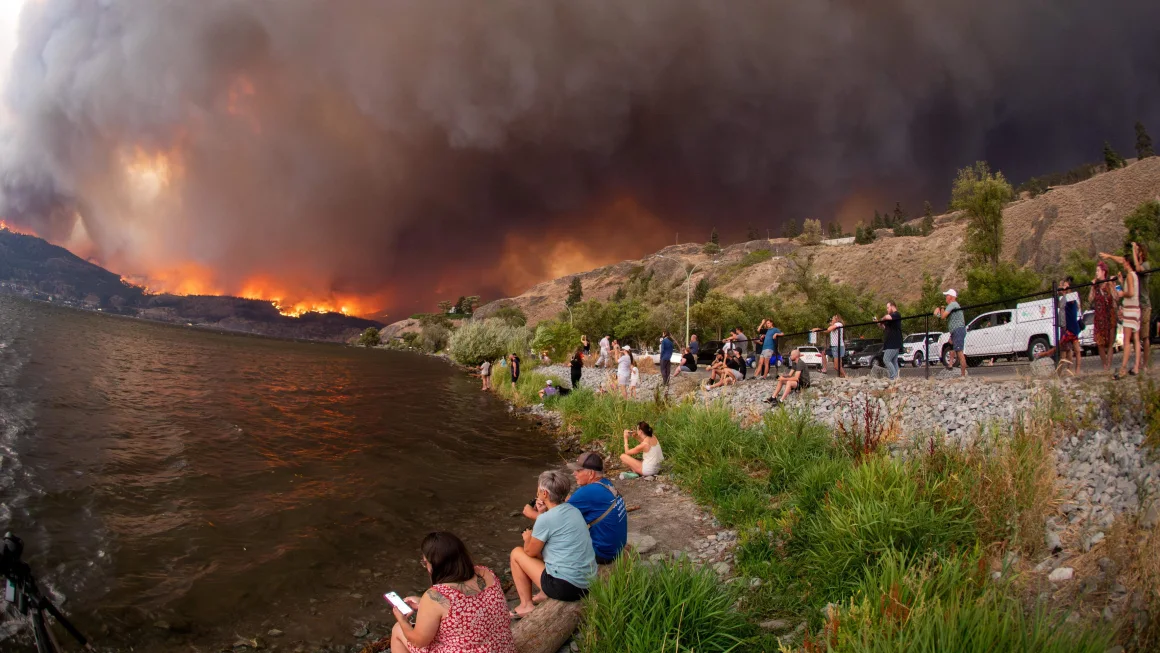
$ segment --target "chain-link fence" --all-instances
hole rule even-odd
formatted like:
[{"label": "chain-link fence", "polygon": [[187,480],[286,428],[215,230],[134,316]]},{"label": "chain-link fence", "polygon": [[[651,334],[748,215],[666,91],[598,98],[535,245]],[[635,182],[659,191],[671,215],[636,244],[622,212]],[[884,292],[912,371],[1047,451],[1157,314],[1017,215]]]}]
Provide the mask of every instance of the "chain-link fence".
[{"label": "chain-link fence", "polygon": [[[1141,272],[1135,285],[1144,291],[1128,297],[1128,280],[1115,276],[1099,282],[1068,283],[1059,281],[1044,291],[989,302],[958,306],[916,315],[896,315],[900,327],[894,330],[885,319],[860,323],[819,325],[815,330],[782,334],[777,338],[772,368],[788,366],[790,352],[797,349],[807,364],[831,373],[859,374],[929,376],[945,368],[1008,367],[1028,364],[1037,359],[1051,358],[1055,364],[1097,354],[1109,356],[1105,369],[1109,368],[1112,356],[1124,349],[1125,334],[1139,331],[1139,344],[1147,353],[1149,340],[1157,337],[1157,318],[1152,315],[1147,297],[1151,272]],[[762,346],[756,337],[742,348],[754,367],[758,361]],[[1127,355],[1133,355],[1137,340],[1129,339]]]}]

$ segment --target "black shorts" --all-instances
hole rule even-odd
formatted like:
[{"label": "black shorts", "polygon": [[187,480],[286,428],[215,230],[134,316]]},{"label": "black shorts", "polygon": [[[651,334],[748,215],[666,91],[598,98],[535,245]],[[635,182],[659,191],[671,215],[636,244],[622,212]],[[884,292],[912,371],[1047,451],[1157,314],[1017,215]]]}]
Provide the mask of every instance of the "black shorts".
[{"label": "black shorts", "polygon": [[603,566],[613,564],[616,560],[615,558],[611,559],[607,559],[597,555],[595,558],[598,565]]},{"label": "black shorts", "polygon": [[552,577],[546,570],[541,574],[540,587],[549,598],[566,602],[574,602],[582,599],[588,594],[588,589],[584,588],[579,588],[566,581]]},{"label": "black shorts", "polygon": [[519,378],[519,374],[513,374],[515,375],[511,375],[511,382],[513,383],[517,383]]}]

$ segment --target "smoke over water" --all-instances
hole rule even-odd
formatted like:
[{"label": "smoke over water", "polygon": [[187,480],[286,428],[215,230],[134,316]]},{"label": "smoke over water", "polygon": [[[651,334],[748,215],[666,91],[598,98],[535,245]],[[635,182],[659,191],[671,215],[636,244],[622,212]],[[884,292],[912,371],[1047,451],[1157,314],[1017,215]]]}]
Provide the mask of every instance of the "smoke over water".
[{"label": "smoke over water", "polygon": [[1160,134],[1160,3],[1062,0],[840,0],[805,2],[769,0],[448,0],[367,2],[363,0],[27,0],[6,89],[7,128],[0,145],[0,216],[158,289],[235,293],[368,311],[427,309],[440,297],[518,292],[545,277],[645,253],[674,239],[705,240],[713,225],[727,238],[741,237],[750,223],[764,231],[789,218],[830,218],[869,201],[943,204],[954,169],[983,157],[1016,179],[1096,159],[1105,138],[1129,155],[1132,124],[1139,118]]}]

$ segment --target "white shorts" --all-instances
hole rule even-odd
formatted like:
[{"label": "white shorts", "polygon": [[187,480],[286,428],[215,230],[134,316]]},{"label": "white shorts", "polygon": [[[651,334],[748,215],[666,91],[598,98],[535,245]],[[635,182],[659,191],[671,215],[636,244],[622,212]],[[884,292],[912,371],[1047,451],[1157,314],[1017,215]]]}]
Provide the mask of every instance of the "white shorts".
[{"label": "white shorts", "polygon": [[623,386],[627,386],[629,382],[629,375],[619,375],[618,373],[617,379],[618,385]]}]

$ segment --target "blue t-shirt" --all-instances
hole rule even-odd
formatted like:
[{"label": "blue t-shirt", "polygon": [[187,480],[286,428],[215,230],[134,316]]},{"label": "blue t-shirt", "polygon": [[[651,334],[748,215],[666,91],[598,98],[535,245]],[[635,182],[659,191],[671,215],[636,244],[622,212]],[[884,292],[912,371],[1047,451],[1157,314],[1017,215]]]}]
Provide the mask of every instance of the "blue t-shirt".
[{"label": "blue t-shirt", "polygon": [[688,345],[690,352],[695,356],[699,354],[699,341],[691,341]]},{"label": "blue t-shirt", "polygon": [[660,361],[670,361],[673,353],[673,341],[669,338],[666,337],[661,340],[660,347]]},{"label": "blue t-shirt", "polygon": [[597,482],[581,486],[574,491],[567,502],[579,509],[586,523],[591,523],[605,513],[611,503],[615,501],[615,507],[599,522],[588,529],[596,557],[606,560],[616,559],[627,542],[628,527],[627,510],[623,497],[618,495],[614,497],[611,482],[607,479],[601,479]]},{"label": "blue t-shirt", "polygon": [[587,525],[580,510],[568,503],[563,503],[545,512],[538,517],[533,525],[532,536],[544,543],[541,556],[545,563],[545,567],[549,575],[583,589],[588,587],[591,579],[596,575],[598,569],[592,544]]},{"label": "blue t-shirt", "polygon": [[775,327],[771,327],[766,332],[763,347],[764,350],[771,350],[777,353],[778,349],[775,335],[783,333]]}]

